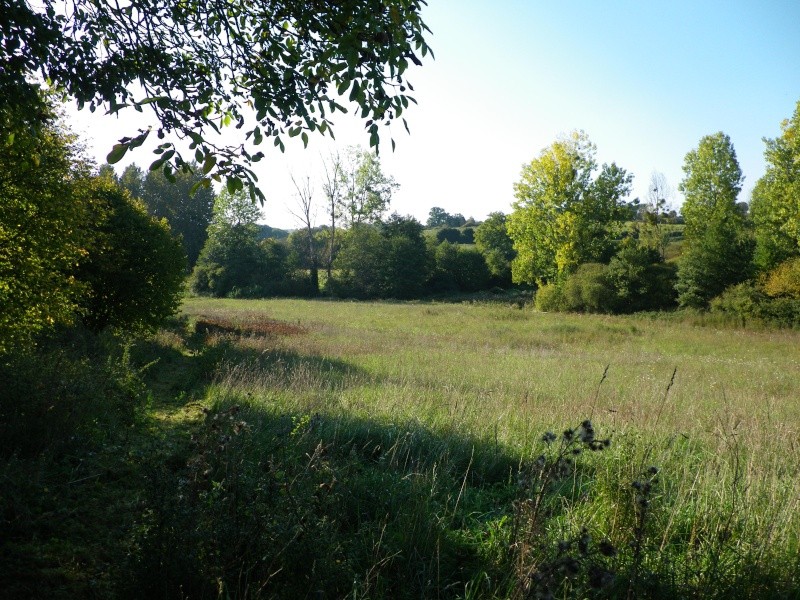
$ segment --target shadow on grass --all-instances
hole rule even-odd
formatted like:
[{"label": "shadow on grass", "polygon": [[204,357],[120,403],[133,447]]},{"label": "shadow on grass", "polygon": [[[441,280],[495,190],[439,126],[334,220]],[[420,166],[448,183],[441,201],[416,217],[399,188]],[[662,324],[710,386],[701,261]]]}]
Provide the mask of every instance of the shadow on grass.
[{"label": "shadow on grass", "polygon": [[[272,385],[289,392],[299,384],[345,386],[368,376],[346,362],[272,349],[224,334],[208,340],[203,333],[187,339],[179,326],[133,348],[131,373],[141,374],[153,409],[133,422],[107,420],[107,434],[61,446],[68,454],[45,450],[24,459],[11,451],[0,467],[4,538],[0,542],[0,588],[7,597],[202,598],[397,598],[534,597],[529,575],[561,562],[559,543],[570,509],[592,501],[592,484],[598,475],[591,463],[578,463],[569,478],[546,488],[545,522],[528,537],[531,554],[519,552],[525,503],[538,493],[519,474],[536,473],[535,461],[524,462],[490,440],[467,437],[455,430],[435,431],[415,421],[393,422],[318,413],[289,412],[231,386],[216,395],[212,405],[205,401],[208,385],[240,367],[244,383],[250,370],[262,372]],[[716,589],[697,588],[686,565],[664,565],[637,573],[636,598],[726,597],[735,589],[737,597],[791,597],[800,591],[792,577],[742,559]],[[625,597],[631,555],[623,547],[607,566],[620,576],[605,589],[593,590],[588,570],[560,574],[563,596]],[[650,559],[657,565],[658,549],[650,548]],[[89,403],[86,419],[97,406]]]}]

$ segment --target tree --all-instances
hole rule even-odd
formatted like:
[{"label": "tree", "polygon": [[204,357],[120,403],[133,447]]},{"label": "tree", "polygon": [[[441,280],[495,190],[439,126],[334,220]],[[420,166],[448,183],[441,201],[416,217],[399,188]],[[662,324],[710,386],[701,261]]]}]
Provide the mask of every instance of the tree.
[{"label": "tree", "polygon": [[78,193],[74,184],[75,178],[88,177],[89,169],[76,148],[74,136],[61,125],[55,112],[45,99],[41,99],[40,110],[31,114],[12,104],[0,104],[0,214],[0,354],[31,345],[37,333],[54,325],[73,322],[79,299],[85,288],[75,277],[74,268],[86,255],[90,236],[85,224],[89,221],[89,207],[85,197]]},{"label": "tree", "polygon": [[483,255],[492,276],[498,283],[506,285],[511,283],[511,265],[516,255],[513,247],[513,243],[507,232],[506,217],[502,212],[493,212],[488,217],[475,231],[475,243],[478,250]]},{"label": "tree", "polygon": [[340,170],[341,182],[343,193],[340,199],[340,213],[348,226],[379,222],[388,209],[394,192],[399,186],[392,177],[385,175],[382,170],[379,159],[375,153],[356,146],[348,148],[346,158]]},{"label": "tree", "polygon": [[648,189],[647,200],[644,210],[643,221],[639,226],[639,235],[640,241],[645,247],[656,250],[663,261],[666,255],[666,250],[669,240],[669,236],[664,227],[664,220],[670,201],[674,194],[673,190],[662,173],[653,171]]},{"label": "tree", "polygon": [[402,217],[396,214],[380,225],[356,224],[347,231],[335,264],[337,274],[329,283],[329,291],[338,295],[366,298],[396,298],[401,299],[417,297],[422,294],[429,275],[427,251],[423,237],[421,224],[411,217]]},{"label": "tree", "polygon": [[162,171],[151,171],[145,174],[141,168],[133,164],[128,166],[117,179],[118,183],[134,197],[141,200],[149,213],[159,219],[166,218],[173,233],[181,239],[188,261],[189,269],[193,268],[207,237],[207,230],[212,216],[215,194],[212,188],[201,185],[202,177],[199,173],[199,165],[190,162],[188,168],[181,170],[174,174],[171,181],[167,179]]},{"label": "tree", "polygon": [[193,272],[191,285],[195,292],[219,297],[234,296],[262,296],[284,290],[281,285],[288,277],[287,251],[272,240],[258,241],[258,227],[256,222],[260,215],[258,207],[251,202],[242,189],[234,193],[223,190],[215,201],[214,212],[208,238]]},{"label": "tree", "polygon": [[594,146],[583,132],[574,132],[570,137],[556,142],[542,151],[538,158],[523,167],[520,181],[515,184],[514,210],[508,218],[508,231],[517,254],[512,266],[513,280],[519,283],[543,283],[554,280],[573,271],[583,262],[607,262],[613,253],[616,226],[625,214],[621,204],[622,198],[629,193],[632,177],[615,164],[604,165],[594,181],[591,176],[597,168]]},{"label": "tree", "polygon": [[305,253],[305,261],[308,266],[310,274],[310,283],[313,289],[319,290],[318,256],[313,229],[315,216],[314,212],[313,191],[309,176],[300,182],[292,175],[291,179],[296,191],[296,199],[298,208],[297,212],[292,211],[292,213],[301,223],[304,229]]},{"label": "tree", "polygon": [[429,215],[426,223],[427,227],[432,228],[441,227],[446,225],[448,220],[449,215],[443,208],[439,207],[432,207],[429,212]]},{"label": "tree", "polygon": [[174,174],[172,180],[167,179],[162,171],[149,171],[142,182],[140,197],[146,206],[149,213],[160,219],[165,218],[168,222],[173,233],[181,238],[188,260],[189,268],[193,268],[208,235],[207,231],[212,217],[215,195],[214,190],[201,184],[203,179],[199,173],[199,166],[192,162],[187,169],[182,169]]},{"label": "tree", "polygon": [[84,322],[92,329],[99,330],[109,326],[125,330],[147,330],[155,328],[176,311],[182,294],[186,265],[185,253],[180,242],[172,236],[166,219],[158,220],[150,216],[142,204],[136,201],[111,178],[102,176],[93,178],[81,184],[82,191],[90,200],[92,211],[92,238],[87,256],[76,271],[76,277],[89,288],[79,301]]},{"label": "tree", "polygon": [[344,176],[343,171],[343,163],[339,152],[330,154],[329,159],[323,161],[324,176],[323,187],[326,203],[326,211],[329,218],[329,223],[327,249],[325,262],[328,281],[332,275],[332,268],[336,252],[337,245],[336,233],[341,214]]},{"label": "tree", "polygon": [[[406,69],[430,52],[423,35],[429,31],[419,15],[425,0],[344,0],[336,2],[301,2],[294,0],[204,2],[189,0],[180,3],[147,0],[119,3],[84,0],[45,0],[36,3],[4,1],[0,26],[0,38],[4,55],[0,78],[0,97],[23,113],[35,114],[42,107],[33,78],[37,75],[93,111],[102,106],[114,115],[125,109],[151,109],[159,119],[158,138],[171,134],[187,142],[205,177],[220,181],[226,177],[232,193],[247,183],[251,196],[264,200],[249,165],[264,156],[254,148],[268,138],[282,150],[288,137],[298,137],[307,144],[309,132],[330,133],[334,113],[347,111],[339,101],[345,95],[366,123],[372,148],[379,144],[379,125],[400,117],[411,101]],[[154,168],[163,167],[167,178],[188,163],[174,143],[166,140],[158,148]],[[140,146],[151,133],[147,130],[121,139],[108,156],[110,164],[120,160],[129,149]],[[218,132],[228,124],[243,130],[243,140],[233,146],[219,141]]]},{"label": "tree", "polygon": [[684,239],[684,250],[679,263],[677,289],[679,294],[678,299],[681,306],[702,307],[727,287],[748,279],[752,254],[752,244],[746,233],[744,219],[735,206],[743,179],[734,149],[727,135],[719,132],[702,138],[698,146],[685,155],[683,170],[685,175],[678,188],[685,196],[682,212],[685,220]]},{"label": "tree", "polygon": [[489,270],[482,254],[475,249],[468,249],[446,241],[437,245],[433,252],[435,262],[430,284],[434,292],[474,292],[488,287],[490,276]]},{"label": "tree", "polygon": [[800,101],[798,101],[792,118],[783,122],[781,136],[774,139],[763,139],[766,145],[765,156],[767,164],[766,173],[757,182],[753,191],[750,209],[754,226],[754,233],[756,242],[755,263],[760,270],[767,271],[792,257],[800,255]]}]

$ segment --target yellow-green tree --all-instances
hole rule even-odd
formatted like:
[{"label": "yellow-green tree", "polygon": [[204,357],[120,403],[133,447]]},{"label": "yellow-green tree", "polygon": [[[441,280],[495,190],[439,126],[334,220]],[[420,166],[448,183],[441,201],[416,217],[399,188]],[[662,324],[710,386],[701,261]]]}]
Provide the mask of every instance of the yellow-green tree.
[{"label": "yellow-green tree", "polygon": [[766,148],[765,157],[767,164],[766,173],[758,181],[753,191],[751,205],[751,211],[756,242],[755,261],[759,269],[767,271],[789,258],[800,255],[800,102],[798,102],[792,118],[783,122],[781,136],[774,139],[765,139]]},{"label": "yellow-green tree", "polygon": [[39,96],[37,111],[16,111],[11,104],[0,109],[0,218],[0,354],[29,346],[37,333],[58,323],[72,322],[84,286],[74,276],[74,268],[86,255],[90,236],[85,226],[89,214],[86,199],[76,192],[74,181],[88,174],[88,167],[81,160],[74,144],[74,137],[60,125],[54,110]]},{"label": "yellow-green tree", "polygon": [[568,137],[558,141],[543,150],[538,157],[523,167],[520,180],[514,186],[516,200],[508,220],[508,231],[517,253],[512,265],[513,282],[545,284],[572,272],[583,262],[607,262],[612,254],[618,225],[624,214],[620,201],[629,193],[632,177],[614,163],[603,165],[597,177],[592,177],[597,168],[595,147],[583,132],[574,132]]}]

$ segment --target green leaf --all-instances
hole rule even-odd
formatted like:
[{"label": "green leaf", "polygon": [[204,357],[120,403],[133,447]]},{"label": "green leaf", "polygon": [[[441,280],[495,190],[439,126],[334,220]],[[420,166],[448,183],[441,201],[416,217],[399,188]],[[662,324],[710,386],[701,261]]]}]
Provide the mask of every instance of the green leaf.
[{"label": "green leaf", "polygon": [[301,138],[303,142],[304,146],[304,148],[308,146],[308,143],[309,139],[307,134],[305,131],[301,133]]},{"label": "green leaf", "polygon": [[206,156],[202,169],[204,175],[209,173],[213,169],[216,164],[217,160],[215,155],[209,153]]},{"label": "green leaf", "polygon": [[107,159],[108,164],[114,164],[118,162],[123,158],[126,153],[128,149],[128,144],[115,144],[112,149],[107,156],[106,161]]},{"label": "green leaf", "polygon": [[151,164],[148,171],[155,171],[159,169],[175,154],[175,150],[170,150],[165,152],[162,156]]}]

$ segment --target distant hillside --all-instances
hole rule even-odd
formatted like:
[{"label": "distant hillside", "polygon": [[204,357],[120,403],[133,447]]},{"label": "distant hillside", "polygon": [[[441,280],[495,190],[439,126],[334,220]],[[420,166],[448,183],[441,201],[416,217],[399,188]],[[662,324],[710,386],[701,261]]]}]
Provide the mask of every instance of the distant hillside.
[{"label": "distant hillside", "polygon": [[279,240],[287,239],[291,231],[272,227],[268,225],[262,224],[263,225],[258,225],[259,229],[259,239],[273,238]]}]

